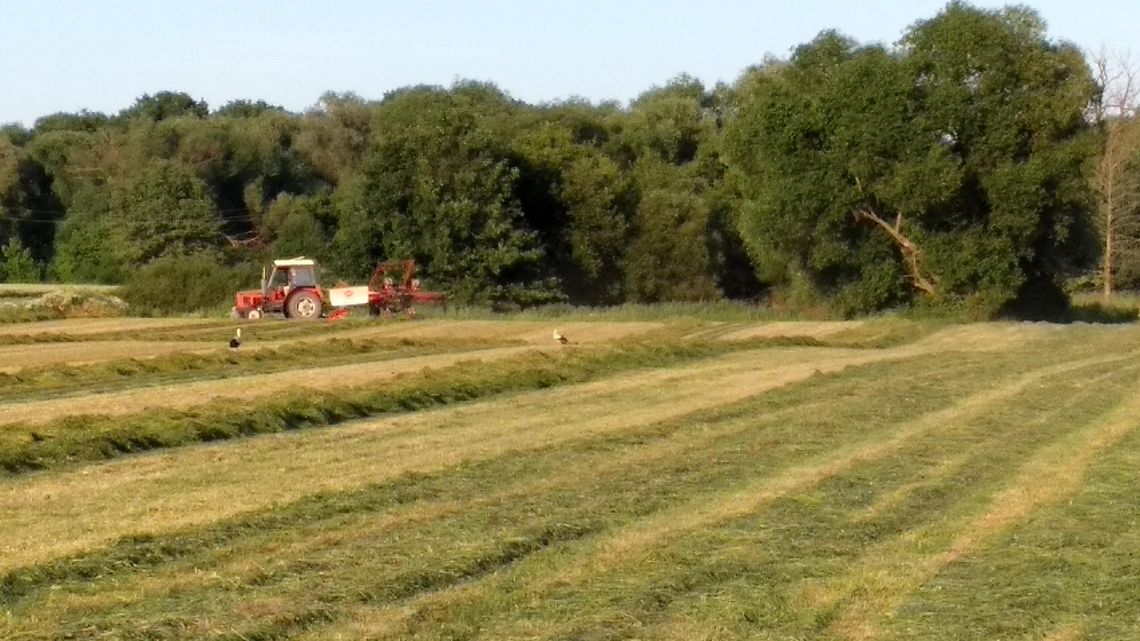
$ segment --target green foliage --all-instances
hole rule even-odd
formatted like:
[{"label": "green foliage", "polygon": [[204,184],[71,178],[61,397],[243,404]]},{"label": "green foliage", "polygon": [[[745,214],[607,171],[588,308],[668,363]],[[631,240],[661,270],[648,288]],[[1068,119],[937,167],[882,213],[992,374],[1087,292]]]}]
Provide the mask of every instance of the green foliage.
[{"label": "green foliage", "polygon": [[613,303],[623,298],[622,261],[629,244],[630,220],[636,201],[633,182],[621,166],[598,147],[596,143],[612,135],[602,113],[574,111],[572,121],[566,115],[565,107],[556,107],[542,117],[520,115],[520,131],[514,135],[511,147],[512,163],[519,169],[515,190],[528,227],[534,230],[546,251],[545,262],[558,279],[570,301],[592,303]]},{"label": "green foliage", "polygon": [[[335,277],[362,280],[380,260],[415,258],[427,285],[448,292],[451,300],[505,309],[561,301],[579,305],[769,298],[852,314],[919,303],[968,310],[980,316],[1066,304],[1060,283],[1095,258],[1087,168],[1099,142],[1085,113],[1099,98],[1085,61],[1070,45],[1048,41],[1040,17],[1025,9],[983,10],[953,2],[941,13],[908,29],[899,47],[864,46],[828,31],[784,61],[768,58],[733,85],[708,88],[685,74],[641,94],[627,106],[576,100],[544,105],[524,105],[488,82],[460,81],[450,87],[408,86],[373,102],[351,93],[325,93],[310,112],[296,115],[262,101],[235,100],[210,113],[206,104],[178,91],[145,95],[115,117],[85,111],[45,115],[32,130],[6,128],[0,136],[0,243],[13,235],[61,281],[113,283],[154,259],[225,250],[228,262],[260,262],[272,255],[313,254]],[[1131,262],[1119,259],[1118,278],[1127,282]]]},{"label": "green foliage", "polygon": [[182,313],[205,309],[215,309],[232,306],[233,296],[236,291],[250,288],[251,284],[257,282],[256,268],[249,266],[236,268],[225,265],[217,253],[201,253],[193,255],[174,255],[160,258],[141,268],[131,272],[120,290],[120,295],[136,313]]},{"label": "green foliage", "polygon": [[169,162],[158,162],[147,168],[130,184],[112,194],[112,207],[116,214],[117,232],[123,234],[126,264],[143,265],[159,258],[170,256],[184,256],[219,247],[222,236],[219,222],[205,184],[182,165]]},{"label": "green foliage", "polygon": [[659,302],[669,300],[692,301],[707,301],[720,298],[709,270],[709,259],[704,233],[708,223],[708,211],[699,196],[685,191],[659,188],[642,194],[636,219],[638,233],[628,261],[627,286],[631,299],[636,302]]},{"label": "green foliage", "polygon": [[326,195],[307,197],[299,197],[283,195],[276,198],[266,211],[264,227],[273,240],[269,250],[272,255],[281,257],[296,256],[325,256],[329,241],[326,226],[333,223],[335,216],[330,198]]},{"label": "green foliage", "polygon": [[[20,176],[20,163],[22,154],[20,148],[4,136],[0,141],[0,203],[10,202],[19,188]],[[7,206],[0,210],[0,224],[5,223],[7,218]]]},{"label": "green foliage", "polygon": [[0,250],[0,279],[12,283],[28,283],[40,281],[40,270],[28,249],[23,246],[17,236],[12,236]]},{"label": "green foliage", "polygon": [[75,283],[97,283],[106,284],[120,282],[127,268],[123,263],[126,250],[123,246],[125,238],[116,232],[109,205],[102,192],[95,189],[84,189],[75,196],[70,213],[57,234],[55,253],[52,270],[56,278],[62,282]]},{"label": "green foliage", "polygon": [[566,204],[569,220],[567,226],[571,257],[580,274],[578,286],[590,293],[585,296],[599,302],[614,302],[622,299],[622,281],[619,277],[623,270],[624,255],[629,243],[631,224],[627,218],[632,198],[632,187],[629,180],[614,161],[598,152],[572,160],[563,172],[559,197]]},{"label": "green foliage", "polygon": [[0,125],[0,138],[18,146],[23,146],[33,137],[33,133],[22,125],[17,123],[5,123]]},{"label": "green foliage", "polygon": [[632,112],[622,131],[622,141],[638,158],[653,158],[669,164],[682,165],[696,160],[700,149],[712,135],[712,122],[706,117],[705,104],[710,100],[700,82],[688,76],[682,75],[669,83],[666,87],[651,90],[641,95],[632,105]]},{"label": "green foliage", "polygon": [[[993,312],[1019,299],[1059,290],[1061,276],[1086,259],[1089,192],[1083,170],[1095,152],[1095,141],[1082,114],[1096,93],[1088,69],[1076,49],[1046,41],[1040,21],[1032,13],[986,11],[952,3],[939,17],[915,25],[904,38],[905,48],[893,53],[879,46],[862,47],[831,32],[798,49],[789,64],[756,69],[741,87],[741,111],[728,136],[730,154],[749,202],[740,226],[754,256],[770,272],[799,271],[847,311],[867,311],[910,300],[924,278],[933,284],[928,294],[947,300],[968,299]],[[858,210],[871,213],[919,248],[918,269],[908,265],[900,242]]]},{"label": "green foliage", "polygon": [[103,113],[82,110],[76,113],[69,113],[61,112],[37,118],[34,124],[34,130],[38,134],[54,131],[69,131],[94,132],[106,127],[111,120]]},{"label": "green foliage", "polygon": [[647,302],[674,300],[689,301],[710,301],[724,297],[718,283],[732,284],[743,295],[756,294],[755,280],[733,275],[743,257],[735,228],[724,224],[735,216],[725,198],[733,193],[725,186],[725,168],[720,158],[719,140],[720,96],[706,91],[696,79],[681,75],[663,88],[651,89],[635,101],[620,140],[633,162],[633,173],[639,193],[632,243],[626,258],[626,283],[629,300]]},{"label": "green foliage", "polygon": [[372,108],[356,94],[339,94],[328,92],[321,97],[318,108],[306,115],[304,126],[298,135],[296,143],[300,152],[316,175],[333,184],[344,183],[359,167],[371,138]]},{"label": "green foliage", "polygon": [[18,145],[8,137],[0,137],[0,244],[9,236],[19,236],[21,244],[29,250],[33,259],[37,262],[43,263],[49,261],[60,206],[52,192],[50,178],[42,165],[35,160],[25,147]]},{"label": "green foliage", "polygon": [[152,95],[146,94],[136,100],[135,105],[120,112],[120,118],[127,119],[139,118],[154,121],[158,121],[185,116],[190,117],[205,118],[208,113],[208,105],[203,101],[195,100],[188,94],[182,92],[162,91]]},{"label": "green foliage", "polygon": [[256,117],[267,112],[285,112],[284,108],[280,106],[270,104],[262,100],[253,101],[249,100],[240,99],[231,101],[216,110],[213,115],[218,116],[247,118]]},{"label": "green foliage", "polygon": [[377,143],[368,156],[355,199],[342,211],[334,247],[342,257],[343,274],[364,277],[375,264],[386,258],[415,257],[427,277],[458,302],[531,305],[557,298],[556,286],[547,275],[542,248],[534,231],[528,228],[515,192],[518,173],[489,129],[481,124],[478,106],[465,99],[433,90],[420,90],[392,96],[380,109],[384,130],[377,132]]}]

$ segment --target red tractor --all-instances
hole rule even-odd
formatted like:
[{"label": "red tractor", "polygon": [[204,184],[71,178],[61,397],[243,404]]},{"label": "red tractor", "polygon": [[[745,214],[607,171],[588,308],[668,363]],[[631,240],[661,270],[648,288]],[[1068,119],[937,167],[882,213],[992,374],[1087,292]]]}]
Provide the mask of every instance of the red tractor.
[{"label": "red tractor", "polygon": [[260,290],[237,291],[232,315],[236,318],[255,320],[267,314],[282,314],[287,318],[303,320],[315,320],[320,318],[325,307],[325,297],[318,283],[316,261],[299,257],[273,261],[273,269],[268,275],[263,270]]},{"label": "red tractor", "polygon": [[[419,281],[414,278],[415,261],[392,261],[381,264],[374,273],[367,286],[330,288],[327,292],[320,287],[317,276],[317,263],[311,259],[299,257],[273,261],[273,269],[268,275],[263,271],[261,289],[242,291],[236,294],[232,313],[235,318],[255,320],[267,314],[281,314],[290,319],[309,320],[319,319],[331,308],[339,308],[330,315],[330,320],[348,315],[347,308],[357,305],[367,305],[372,316],[401,312],[414,316],[416,303],[431,303],[443,301],[446,295],[436,292],[421,291]],[[398,284],[392,276],[399,269],[404,270]]]}]

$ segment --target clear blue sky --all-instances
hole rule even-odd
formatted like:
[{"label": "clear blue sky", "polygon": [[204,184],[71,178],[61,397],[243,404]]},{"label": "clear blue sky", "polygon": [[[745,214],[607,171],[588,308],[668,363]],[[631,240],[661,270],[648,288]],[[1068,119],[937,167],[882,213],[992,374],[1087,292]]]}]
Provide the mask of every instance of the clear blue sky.
[{"label": "clear blue sky", "polygon": [[[217,107],[235,98],[262,99],[298,112],[312,105],[325,90],[353,91],[367,98],[380,98],[387,90],[411,84],[449,84],[459,77],[492,81],[516,98],[537,103],[573,96],[624,101],[685,71],[709,83],[734,80],[745,67],[760,61],[767,52],[781,57],[825,28],[835,28],[862,41],[894,42],[913,21],[935,15],[945,4],[942,0],[515,0],[0,0],[0,122],[20,121],[29,125],[42,114],[83,109],[115,113],[143,94],[166,90],[184,91]],[[1048,21],[1051,35],[1093,50],[1106,45],[1140,54],[1140,0],[1029,0]],[[996,7],[1006,2],[977,1],[978,6]]]}]

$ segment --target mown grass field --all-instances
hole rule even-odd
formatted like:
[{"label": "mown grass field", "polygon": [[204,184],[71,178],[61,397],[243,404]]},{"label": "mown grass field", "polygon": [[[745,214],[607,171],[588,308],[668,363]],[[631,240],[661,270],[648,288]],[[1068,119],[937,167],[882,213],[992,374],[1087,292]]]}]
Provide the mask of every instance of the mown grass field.
[{"label": "mown grass field", "polygon": [[[307,325],[271,321],[245,325],[246,342],[236,355],[225,348],[233,323],[206,319],[99,319],[10,324],[0,328],[0,639],[1058,639],[1140,639],[1140,328],[1133,325],[939,324],[883,319],[849,323],[531,318],[509,321],[444,319]],[[562,347],[549,338],[555,326],[573,341]]]}]

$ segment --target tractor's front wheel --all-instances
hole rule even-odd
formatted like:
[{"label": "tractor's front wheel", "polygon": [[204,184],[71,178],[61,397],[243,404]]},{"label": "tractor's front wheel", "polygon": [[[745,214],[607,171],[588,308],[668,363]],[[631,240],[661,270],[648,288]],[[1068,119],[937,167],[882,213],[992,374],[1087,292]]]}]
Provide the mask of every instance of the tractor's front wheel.
[{"label": "tractor's front wheel", "polygon": [[303,291],[294,295],[290,300],[288,304],[289,317],[300,320],[316,320],[321,317],[322,307],[322,301],[316,294],[307,291]]}]

